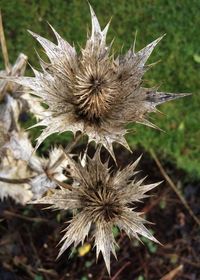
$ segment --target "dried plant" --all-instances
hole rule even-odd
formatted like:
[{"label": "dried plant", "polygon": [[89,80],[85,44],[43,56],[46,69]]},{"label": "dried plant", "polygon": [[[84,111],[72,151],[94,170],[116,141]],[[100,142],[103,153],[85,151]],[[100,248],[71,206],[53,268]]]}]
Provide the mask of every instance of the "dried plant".
[{"label": "dried plant", "polygon": [[18,77],[24,74],[27,62],[27,56],[21,53],[13,66],[10,65],[7,51],[2,22],[0,13],[0,39],[2,47],[5,64],[5,70],[1,71],[0,74],[3,79],[0,80],[0,199],[11,197],[18,203],[25,204],[33,198],[39,198],[50,188],[55,188],[57,185],[54,180],[58,179],[63,180],[67,178],[62,174],[62,164],[56,164],[57,161],[67,165],[66,161],[58,161],[63,153],[61,149],[55,148],[50,152],[49,158],[42,158],[33,154],[33,148],[27,132],[24,132],[19,123],[19,117],[22,111],[26,111],[34,113],[37,118],[41,113],[45,114],[44,109],[40,104],[39,99],[29,94],[26,89],[13,82],[9,81],[8,77]]},{"label": "dried plant", "polygon": [[[45,63],[39,56],[40,64],[42,68],[41,73],[33,68],[35,77],[23,77],[27,61],[26,55],[21,54],[14,65],[10,66],[0,13],[0,36],[5,68],[0,74],[0,200],[11,197],[18,203],[24,204],[28,203],[51,204],[50,208],[69,210],[72,214],[72,219],[62,239],[63,244],[60,251],[59,256],[72,244],[76,246],[87,238],[89,234],[94,237],[97,255],[101,252],[105,261],[108,272],[110,273],[110,256],[112,252],[116,256],[115,250],[116,242],[112,232],[113,225],[126,232],[129,237],[134,237],[140,240],[140,234],[153,241],[158,242],[145,225],[146,221],[141,217],[141,213],[135,211],[136,203],[147,197],[147,192],[156,187],[159,183],[144,185],[144,179],[136,180],[136,169],[139,159],[123,169],[112,172],[108,167],[108,162],[102,163],[100,156],[100,147],[92,158],[87,157],[87,148],[83,157],[75,161],[72,157],[71,152],[83,134],[88,134],[88,142],[94,141],[105,147],[114,159],[113,142],[117,142],[130,149],[124,137],[127,132],[126,125],[133,122],[140,123],[156,128],[154,124],[148,121],[148,113],[157,111],[156,106],[170,100],[187,95],[159,92],[155,89],[150,89],[142,87],[142,78],[149,66],[145,65],[154,48],[161,39],[159,38],[138,52],[133,48],[126,53],[115,58],[111,53],[111,45],[105,44],[109,23],[102,31],[93,9],[90,7],[92,22],[92,32],[80,54],[51,27],[57,39],[57,45],[38,35],[31,32],[43,47],[50,61]],[[65,149],[54,147],[46,158],[36,155],[28,134],[20,127],[19,116],[24,109],[32,113],[41,120],[35,126],[45,125],[46,127],[38,139],[36,149],[45,138],[56,132],[72,131],[76,137]],[[40,100],[48,105],[47,111],[41,106]],[[66,184],[68,177],[72,178],[72,183]]]},{"label": "dried plant", "polygon": [[67,178],[63,173],[63,168],[68,165],[68,160],[66,159],[62,161],[62,164],[57,165],[57,163],[59,159],[62,155],[63,153],[62,149],[57,148],[53,148],[49,153],[49,157],[47,158],[32,157],[29,161],[33,170],[37,171],[37,175],[33,177],[30,181],[31,188],[34,195],[34,198],[39,198],[49,189],[53,189],[57,187],[57,182],[59,181],[61,182],[66,180]]},{"label": "dried plant", "polygon": [[28,185],[28,180],[24,180],[25,177],[30,176],[30,173],[25,162],[20,160],[16,160],[13,156],[11,151],[7,151],[6,157],[3,157],[0,164],[0,200],[2,200],[8,197],[10,197],[16,202],[21,204],[25,204],[30,201],[33,197],[33,195],[29,183]]},{"label": "dried plant", "polygon": [[75,184],[69,189],[55,190],[53,195],[50,195],[35,201],[34,203],[52,204],[51,208],[72,210],[76,213],[72,219],[61,242],[64,242],[59,254],[59,257],[72,243],[75,246],[82,242],[83,243],[88,235],[91,228],[93,227],[93,232],[97,254],[97,258],[101,251],[109,273],[110,271],[110,251],[116,256],[115,251],[115,247],[116,243],[112,233],[112,229],[114,225],[118,226],[121,230],[125,231],[128,236],[136,238],[140,240],[138,235],[142,235],[156,242],[157,241],[143,224],[147,221],[140,217],[141,213],[135,212],[133,203],[138,202],[147,197],[146,193],[158,185],[159,183],[144,185],[144,178],[138,181],[133,176],[137,173],[135,170],[140,158],[136,161],[125,168],[116,172],[116,174],[110,174],[108,166],[108,162],[102,163],[98,149],[93,158],[88,158],[87,164],[83,167],[80,162],[77,162],[68,157],[70,168],[67,170],[70,174]]},{"label": "dried plant", "polygon": [[155,128],[156,126],[147,120],[146,115],[151,112],[155,112],[157,105],[173,99],[185,96],[185,94],[178,94],[159,92],[155,89],[151,89],[142,87],[142,77],[148,68],[145,64],[155,47],[162,38],[162,36],[147,46],[143,49],[136,53],[134,49],[130,49],[125,55],[121,55],[116,58],[110,54],[111,50],[111,45],[106,45],[106,37],[109,26],[109,23],[102,32],[96,16],[92,8],[90,7],[92,22],[92,30],[91,35],[87,40],[85,48],[81,50],[81,55],[77,54],[75,49],[66,41],[51,27],[57,39],[58,45],[32,32],[30,32],[38,41],[44,49],[49,59],[48,63],[39,58],[42,72],[33,69],[35,77],[24,77],[13,80],[22,85],[30,88],[32,93],[40,97],[49,106],[48,111],[48,115],[42,121],[37,124],[47,126],[39,137],[37,147],[39,146],[44,139],[53,133],[58,132],[71,131],[73,132],[80,131],[87,134],[90,141],[94,141],[98,143],[102,143],[114,157],[112,143],[117,142],[128,148],[128,145],[124,137],[127,131],[124,126],[131,122],[141,123]]}]

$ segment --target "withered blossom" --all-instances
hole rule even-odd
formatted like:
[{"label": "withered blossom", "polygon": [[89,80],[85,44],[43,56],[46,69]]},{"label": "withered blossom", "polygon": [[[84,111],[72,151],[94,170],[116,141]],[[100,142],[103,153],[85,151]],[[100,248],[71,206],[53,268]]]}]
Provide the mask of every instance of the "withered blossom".
[{"label": "withered blossom", "polygon": [[[41,105],[38,97],[32,95],[27,91],[25,87],[20,86],[16,83],[9,80],[9,77],[19,77],[24,75],[26,69],[27,61],[28,60],[27,56],[21,53],[18,57],[14,65],[11,66],[9,63],[9,69],[0,71],[0,113],[1,111],[0,117],[1,121],[5,122],[8,131],[10,131],[19,128],[18,123],[19,114],[23,111],[28,111],[34,114],[37,118],[45,114],[44,109]],[[10,123],[13,125],[11,126],[7,125]],[[2,115],[6,112],[5,116]]]},{"label": "withered blossom", "polygon": [[[1,14],[0,11],[0,41],[4,63],[5,69],[0,71],[0,130],[4,132],[8,138],[9,137],[9,133],[14,130],[20,130],[18,123],[19,114],[23,111],[28,110],[33,113],[37,116],[41,114],[42,111],[44,115],[43,109],[38,98],[29,94],[22,86],[9,80],[9,77],[14,77],[16,78],[24,75],[26,68],[28,59],[27,56],[22,53],[20,53],[13,65],[10,64],[9,59],[4,31]],[[0,149],[1,147],[1,138],[0,140]]]},{"label": "withered blossom", "polygon": [[68,160],[65,158],[59,163],[59,159],[63,154],[63,149],[56,147],[52,148],[49,152],[49,156],[45,158],[46,157],[40,157],[33,153],[34,150],[26,132],[16,133],[13,132],[9,142],[6,146],[11,152],[15,159],[18,160],[24,161],[31,172],[31,177],[28,183],[31,187],[31,190],[33,193],[34,198],[39,198],[49,189],[56,188],[57,185],[56,180],[63,181],[67,179],[63,172],[63,168],[68,164]]},{"label": "withered blossom", "polygon": [[67,180],[67,178],[63,173],[63,171],[64,167],[68,165],[68,160],[66,159],[61,161],[63,162],[57,165],[56,162],[58,162],[63,153],[62,149],[56,148],[55,146],[49,153],[49,157],[47,158],[43,158],[35,157],[30,160],[31,166],[33,170],[37,171],[37,175],[32,179],[30,181],[31,188],[34,195],[34,198],[38,198],[42,197],[43,194],[50,189],[53,189],[57,187],[57,181],[63,182],[61,181]]},{"label": "withered blossom", "polygon": [[6,151],[6,156],[2,158],[1,157],[0,168],[0,200],[6,199],[7,197],[11,197],[16,203],[25,204],[33,198],[33,196],[32,192],[28,183],[29,182],[23,179],[25,178],[31,174],[30,170],[28,170],[27,165],[24,161],[20,160],[16,160],[13,156],[12,152],[9,150]]},{"label": "withered blossom", "polygon": [[109,22],[103,30],[101,30],[98,20],[92,8],[90,7],[92,22],[92,32],[80,54],[51,27],[57,39],[57,45],[48,40],[32,32],[30,32],[43,47],[49,59],[49,62],[45,62],[39,57],[42,72],[33,69],[35,77],[23,77],[14,80],[20,84],[29,87],[34,94],[42,98],[43,102],[48,105],[48,116],[46,116],[37,125],[47,126],[39,137],[37,145],[37,148],[44,139],[53,133],[59,132],[70,131],[74,132],[81,131],[87,134],[90,141],[94,141],[98,143],[102,143],[110,152],[114,157],[112,143],[117,142],[129,148],[124,136],[127,132],[126,125],[133,122],[140,123],[153,127],[157,127],[147,120],[146,115],[151,112],[156,112],[156,106],[167,101],[185,96],[185,94],[178,94],[159,92],[155,89],[142,87],[142,78],[144,74],[149,67],[145,65],[153,50],[162,37],[154,41],[138,52],[131,48],[125,55],[121,55],[116,58],[111,54],[111,45],[106,45],[106,37],[109,26]]},{"label": "withered blossom", "polygon": [[0,79],[0,118],[1,126],[3,127],[4,133],[7,137],[8,138],[11,131],[20,129],[19,128],[18,121],[19,115],[23,106],[22,104],[26,101],[22,102],[20,95],[20,91],[18,90],[22,87],[15,83],[11,82],[6,79],[10,76],[15,76],[17,77],[24,74],[27,62],[27,58],[24,54],[20,54],[14,65],[9,67],[7,70],[0,71],[0,76],[5,79]]},{"label": "withered blossom", "polygon": [[[30,140],[27,133],[23,131],[17,132],[13,131],[10,135],[9,141],[3,146],[5,149],[5,153],[4,157],[0,163],[0,170],[4,173],[0,174],[1,187],[6,181],[7,185],[12,184],[14,179],[16,192],[20,192],[23,188],[19,185],[24,183],[24,179],[32,194],[32,199],[41,198],[43,194],[49,190],[57,187],[57,181],[61,182],[67,179],[63,172],[64,167],[68,165],[68,161],[65,156],[63,160],[63,151],[61,148],[57,147],[52,148],[49,152],[49,157],[40,157],[35,154]],[[1,188],[4,194],[1,198],[6,197],[6,191],[9,197],[9,190],[6,186]],[[8,163],[10,160],[10,171],[3,172],[8,169]],[[17,173],[21,174],[23,169],[23,176],[18,176]],[[21,170],[17,171],[20,169],[21,164]],[[7,158],[9,160],[7,163]]]},{"label": "withered blossom", "polygon": [[[23,76],[25,72],[28,58],[27,57],[27,56],[22,53],[21,52],[13,66],[9,64],[7,65],[7,69],[3,70],[0,71],[0,76],[5,78],[10,76],[15,77]],[[0,100],[2,100],[4,96],[8,93],[12,96],[14,94],[16,94],[18,97],[20,94],[19,89],[19,85],[16,84],[11,82],[6,79],[2,80],[1,78],[0,82]]]},{"label": "withered blossom", "polygon": [[125,231],[128,236],[140,239],[139,234],[153,241],[158,242],[151,233],[145,226],[146,221],[141,217],[141,213],[136,212],[134,203],[140,201],[147,196],[146,193],[158,185],[158,183],[144,185],[144,178],[140,180],[132,179],[137,172],[135,170],[140,158],[123,169],[118,171],[113,174],[108,167],[108,162],[102,163],[99,150],[97,150],[93,158],[88,158],[86,165],[82,166],[81,161],[78,162],[68,157],[70,168],[67,170],[74,182],[70,189],[63,188],[54,190],[54,193],[35,201],[34,203],[51,204],[50,208],[72,210],[74,215],[61,241],[63,244],[60,250],[59,257],[72,243],[76,247],[79,243],[83,243],[88,236],[90,231],[94,238],[94,242],[96,249],[97,259],[100,252],[101,252],[105,261],[108,272],[110,273],[110,257],[111,251],[116,257],[115,249],[116,243],[112,231],[114,224],[121,230]]}]

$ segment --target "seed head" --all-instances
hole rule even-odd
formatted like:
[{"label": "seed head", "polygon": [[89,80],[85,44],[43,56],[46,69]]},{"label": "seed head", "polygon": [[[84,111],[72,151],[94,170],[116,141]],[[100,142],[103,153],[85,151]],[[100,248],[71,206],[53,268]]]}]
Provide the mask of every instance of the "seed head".
[{"label": "seed head", "polygon": [[41,72],[33,69],[35,77],[25,77],[14,79],[18,83],[23,85],[29,87],[34,94],[42,98],[45,103],[49,106],[47,115],[36,125],[42,125],[46,126],[42,133],[38,139],[37,148],[44,139],[53,133],[58,132],[71,131],[74,133],[81,131],[87,134],[90,141],[103,144],[114,157],[113,152],[112,143],[117,142],[129,148],[124,136],[127,131],[124,127],[129,123],[135,122],[154,127],[157,127],[147,120],[146,115],[151,112],[155,112],[157,105],[173,99],[185,96],[185,94],[177,94],[159,92],[155,89],[151,89],[142,87],[142,78],[145,72],[148,68],[145,64],[155,47],[161,39],[161,37],[154,41],[138,52],[131,48],[125,55],[121,55],[115,58],[110,54],[111,46],[106,44],[106,37],[109,26],[109,22],[103,31],[93,10],[90,6],[92,22],[92,28],[91,35],[87,40],[85,48],[81,49],[81,53],[77,54],[75,49],[66,41],[51,27],[57,39],[57,45],[48,40],[32,32],[30,32],[43,47],[49,59],[48,63],[39,58],[42,70]]},{"label": "seed head", "polygon": [[97,149],[97,151],[92,159],[88,158],[87,164],[83,167],[80,162],[76,162],[69,158],[70,169],[68,170],[74,182],[70,190],[67,189],[55,190],[53,195],[47,196],[35,201],[34,203],[51,204],[52,208],[73,210],[74,215],[69,225],[66,229],[66,233],[62,239],[63,244],[60,251],[59,256],[71,245],[77,246],[79,243],[84,242],[90,231],[94,238],[94,242],[96,247],[97,257],[101,251],[109,273],[110,273],[110,255],[111,251],[116,257],[115,250],[116,243],[112,231],[113,225],[126,232],[128,236],[139,239],[139,235],[143,235],[153,241],[158,242],[147,229],[144,225],[146,221],[141,217],[141,213],[135,212],[130,206],[135,202],[140,201],[148,195],[144,194],[159,184],[159,183],[144,185],[144,179],[137,181],[132,179],[136,173],[135,169],[139,161],[139,159],[132,164],[123,169],[118,171],[114,175],[109,171],[107,162],[103,164],[100,158],[100,153]]}]

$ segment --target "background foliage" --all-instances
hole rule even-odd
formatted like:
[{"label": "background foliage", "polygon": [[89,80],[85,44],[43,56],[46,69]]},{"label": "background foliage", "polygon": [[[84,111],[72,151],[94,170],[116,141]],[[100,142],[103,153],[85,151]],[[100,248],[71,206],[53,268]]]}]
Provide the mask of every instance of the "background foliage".
[{"label": "background foliage", "polygon": [[[131,0],[127,1],[92,0],[90,1],[103,27],[112,16],[112,21],[108,38],[109,42],[115,37],[114,46],[116,52],[124,52],[133,44],[135,31],[138,30],[136,49],[138,50],[164,33],[167,34],[153,53],[150,63],[161,59],[161,62],[150,70],[145,77],[149,86],[159,85],[161,91],[176,92],[192,92],[192,96],[169,103],[159,108],[166,115],[152,115],[153,121],[167,133],[160,132],[138,125],[133,125],[134,133],[127,137],[132,146],[140,145],[148,149],[154,149],[167,160],[176,162],[177,166],[189,172],[192,177],[200,177],[200,147],[199,143],[200,137],[200,115],[199,111],[200,97],[200,38],[199,34],[200,18],[198,13],[200,6],[200,0],[184,0],[180,1],[168,0]],[[27,28],[52,40],[53,37],[47,22],[51,23],[60,34],[71,43],[75,42],[76,46],[84,45],[86,33],[90,26],[90,16],[87,1],[71,0],[14,0],[10,1],[0,0],[0,5],[3,15],[5,31],[8,43],[9,54],[12,62],[16,59],[18,53],[23,52],[28,55],[30,63],[37,67],[37,58],[33,48],[37,48],[41,54],[42,50],[33,38],[27,32]],[[54,140],[64,142],[68,135],[54,136],[47,140],[42,148],[46,149]]]}]

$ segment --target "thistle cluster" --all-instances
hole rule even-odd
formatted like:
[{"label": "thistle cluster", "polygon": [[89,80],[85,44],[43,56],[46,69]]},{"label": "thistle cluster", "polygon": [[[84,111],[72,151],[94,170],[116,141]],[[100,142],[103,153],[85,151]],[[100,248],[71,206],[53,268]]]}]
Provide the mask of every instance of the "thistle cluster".
[{"label": "thistle cluster", "polygon": [[[71,211],[73,216],[61,241],[62,245],[59,256],[72,244],[76,246],[87,238],[93,237],[97,255],[101,252],[105,261],[108,272],[110,273],[110,253],[116,256],[115,249],[117,245],[111,229],[116,226],[130,237],[140,239],[140,234],[158,243],[145,225],[146,221],[142,217],[142,213],[136,212],[134,204],[149,196],[145,194],[160,183],[145,184],[143,179],[138,181],[136,169],[139,159],[123,169],[112,173],[108,161],[104,162],[101,158],[101,147],[104,146],[117,163],[113,150],[113,143],[116,142],[131,150],[125,138],[127,132],[126,125],[130,123],[139,123],[156,128],[148,119],[148,113],[157,111],[156,106],[167,101],[185,96],[187,94],[178,94],[158,92],[156,88],[147,88],[143,87],[142,79],[144,74],[150,67],[146,63],[153,50],[162,37],[154,41],[138,52],[132,47],[126,54],[115,57],[111,54],[112,44],[107,45],[106,40],[109,24],[102,30],[93,9],[90,7],[92,26],[91,34],[87,39],[85,47],[81,49],[80,54],[51,27],[57,39],[57,45],[35,33],[30,32],[43,47],[48,58],[47,63],[38,56],[41,67],[40,71],[33,68],[34,77],[24,77],[27,59],[22,53],[12,67],[9,63],[2,27],[2,36],[1,40],[5,65],[5,70],[0,72],[0,151],[1,155],[0,164],[0,200],[9,196],[19,203],[49,204],[51,208]],[[38,156],[36,151],[40,144],[51,134],[69,131],[74,132],[75,140],[65,148],[53,147],[46,158]],[[21,112],[33,113],[39,122],[34,126],[45,126],[34,148],[27,132],[23,130],[19,122]],[[87,157],[87,150],[76,161],[71,153],[72,149],[83,135],[88,135],[88,144],[93,141],[98,146],[93,158]],[[47,109],[43,108],[42,103],[47,105]]]}]

